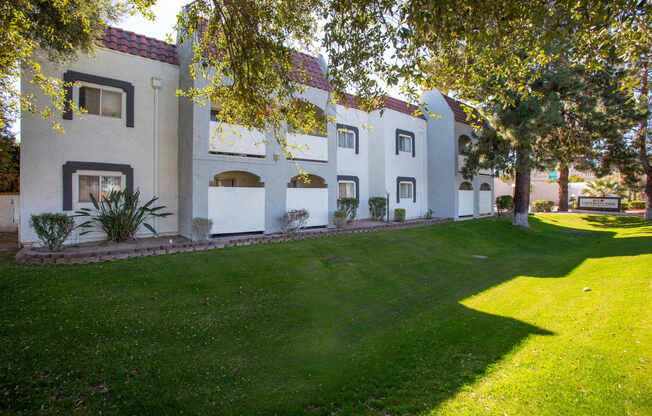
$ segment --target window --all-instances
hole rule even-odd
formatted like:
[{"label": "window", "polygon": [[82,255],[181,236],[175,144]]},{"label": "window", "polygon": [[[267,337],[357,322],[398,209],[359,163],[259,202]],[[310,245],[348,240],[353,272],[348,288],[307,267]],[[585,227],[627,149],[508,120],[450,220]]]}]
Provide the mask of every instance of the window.
[{"label": "window", "polygon": [[355,198],[356,196],[355,183],[353,182],[344,182],[342,181],[338,183],[338,198]]},{"label": "window", "polygon": [[410,136],[404,135],[399,135],[399,151],[411,153],[412,151],[412,139]]},{"label": "window", "polygon": [[83,203],[88,203],[92,202],[91,195],[97,200],[103,199],[112,191],[118,191],[122,189],[122,176],[116,175],[95,175],[79,174],[79,181],[78,202]]},{"label": "window", "polygon": [[89,114],[100,115],[106,117],[121,118],[122,98],[122,93],[106,89],[85,86],[80,88],[80,107],[84,108]]},{"label": "window", "polygon": [[210,113],[210,120],[216,122],[220,121],[219,120],[219,110],[211,110]]},{"label": "window", "polygon": [[471,145],[472,145],[471,139],[467,136],[465,135],[461,135],[458,140],[458,153],[461,155],[468,155],[471,149]]},{"label": "window", "polygon": [[410,182],[402,182],[399,184],[399,188],[400,198],[403,199],[412,199],[413,197],[413,184]]},{"label": "window", "polygon": [[341,148],[347,148],[354,149],[355,145],[355,132],[350,130],[344,129],[338,129],[338,146]]}]

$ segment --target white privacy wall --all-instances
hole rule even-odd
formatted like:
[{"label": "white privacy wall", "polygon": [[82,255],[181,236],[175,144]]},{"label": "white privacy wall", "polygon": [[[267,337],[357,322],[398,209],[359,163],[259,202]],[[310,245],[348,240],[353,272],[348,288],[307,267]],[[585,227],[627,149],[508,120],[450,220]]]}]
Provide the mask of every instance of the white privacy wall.
[{"label": "white privacy wall", "polygon": [[287,133],[287,139],[288,149],[292,154],[295,159],[323,161],[328,161],[328,137],[291,133]]},{"label": "white privacy wall", "polygon": [[310,227],[315,226],[323,226],[328,224],[329,215],[328,208],[328,188],[287,188],[287,198],[286,202],[287,210],[307,209],[310,216],[306,226]]},{"label": "white privacy wall", "polygon": [[19,204],[20,196],[17,194],[0,194],[0,231],[16,231],[18,226],[20,210]]},{"label": "white privacy wall", "polygon": [[228,124],[210,121],[210,139],[209,150],[213,152],[232,153],[236,154],[249,155],[265,156],[266,152],[266,148],[265,135],[262,131],[255,129],[250,130],[242,126]]},{"label": "white privacy wall", "polygon": [[482,215],[491,214],[492,210],[492,191],[484,191],[480,190],[479,193],[479,213]]},{"label": "white privacy wall", "polygon": [[[86,115],[82,116],[74,115],[72,120],[64,120],[61,114],[55,114],[53,120],[60,123],[65,130],[64,134],[53,131],[49,122],[23,111],[21,123],[22,156],[21,161],[21,211],[20,240],[24,243],[36,242],[36,236],[29,224],[30,215],[48,212],[63,212],[63,183],[62,166],[69,161],[98,162],[131,165],[134,173],[134,188],[140,189],[142,199],[147,200],[154,195],[154,98],[155,94],[151,82],[152,77],[160,77],[158,130],[159,134],[159,203],[166,206],[173,215],[159,220],[159,232],[166,234],[176,234],[178,230],[177,208],[178,204],[178,133],[177,129],[178,101],[175,92],[179,85],[179,66],[97,47],[95,57],[80,55],[77,60],[57,66],[48,62],[42,62],[42,69],[45,75],[61,79],[67,70],[71,70],[120,80],[132,83],[134,87],[134,128],[126,126],[126,109],[123,105],[122,119]],[[30,77],[26,75],[21,78],[23,94],[35,94],[39,108],[49,104],[30,82]],[[73,100],[78,104],[78,88],[73,88]]]},{"label": "white privacy wall", "polygon": [[220,234],[264,231],[265,227],[265,188],[229,187],[208,187],[208,216],[213,222],[213,226],[211,230],[211,234]]},{"label": "white privacy wall", "polygon": [[[380,133],[369,126],[369,114],[365,112],[352,108],[347,108],[337,104],[336,111],[337,123],[359,128],[358,129],[359,141],[358,145],[359,153],[355,154],[355,149],[341,148],[337,148],[337,175],[346,176],[354,176],[358,177],[359,185],[359,194],[360,198],[357,218],[362,219],[369,218],[369,214],[368,201],[370,197],[379,196],[385,197],[384,193],[374,194],[371,192],[369,161],[371,156],[370,147],[372,144],[369,138]],[[382,175],[382,172],[375,172],[376,173]]]},{"label": "white privacy wall", "polygon": [[459,200],[458,216],[474,216],[474,190],[458,190],[458,202]]}]

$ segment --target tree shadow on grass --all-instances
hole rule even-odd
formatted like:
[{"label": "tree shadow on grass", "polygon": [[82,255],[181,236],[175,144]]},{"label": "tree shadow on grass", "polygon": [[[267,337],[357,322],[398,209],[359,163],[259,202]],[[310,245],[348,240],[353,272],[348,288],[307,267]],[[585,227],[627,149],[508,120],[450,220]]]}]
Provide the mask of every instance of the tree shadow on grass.
[{"label": "tree shadow on grass", "polygon": [[583,217],[586,221],[592,225],[604,228],[639,228],[647,226],[652,226],[652,221],[645,222],[641,217],[631,216],[616,216],[594,215],[588,215]]}]

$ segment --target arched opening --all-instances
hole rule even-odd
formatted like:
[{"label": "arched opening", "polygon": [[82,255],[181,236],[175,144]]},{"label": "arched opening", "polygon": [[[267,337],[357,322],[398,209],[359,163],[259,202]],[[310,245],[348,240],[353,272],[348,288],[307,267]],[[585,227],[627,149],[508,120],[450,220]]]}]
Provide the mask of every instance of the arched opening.
[{"label": "arched opening", "polygon": [[264,187],[264,184],[261,182],[260,177],[249,172],[243,171],[227,171],[214,175],[210,181],[208,186],[215,187],[233,187],[256,188]]},{"label": "arched opening", "polygon": [[480,191],[491,191],[491,187],[488,183],[484,182],[486,183],[482,183],[480,187]]},{"label": "arched opening", "polygon": [[231,234],[261,232],[265,231],[265,189],[260,177],[249,172],[243,171],[227,171],[214,175],[210,180],[208,190],[208,217],[214,222],[210,234]]},{"label": "arched opening", "polygon": [[458,139],[458,153],[461,155],[466,155],[470,152],[471,144],[471,139],[466,135],[461,135]]},{"label": "arched opening", "polygon": [[328,188],[326,182],[322,177],[312,174],[308,174],[307,177],[300,175],[295,176],[289,181],[286,193],[286,208],[288,211],[292,210],[307,209],[309,216],[307,227],[319,227],[327,225],[329,221],[328,200]]},{"label": "arched opening", "polygon": [[291,118],[288,122],[288,128],[291,133],[295,133],[318,136],[327,136],[327,118],[323,109],[316,105],[303,100],[295,100],[293,103],[294,108],[298,110],[297,113],[293,113]]},{"label": "arched opening", "polygon": [[291,178],[288,184],[288,188],[327,188],[327,185],[323,177],[311,174],[308,174],[307,177],[300,175],[295,176]]},{"label": "arched opening", "polygon": [[459,190],[465,190],[463,191],[473,190],[473,187],[471,183],[467,181],[463,182],[462,182],[459,187]]}]

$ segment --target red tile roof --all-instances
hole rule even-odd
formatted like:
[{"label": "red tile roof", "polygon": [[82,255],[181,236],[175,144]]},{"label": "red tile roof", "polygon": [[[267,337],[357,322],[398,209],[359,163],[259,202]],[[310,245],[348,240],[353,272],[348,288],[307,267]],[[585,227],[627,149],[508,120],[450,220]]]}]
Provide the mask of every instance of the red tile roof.
[{"label": "red tile roof", "polygon": [[[408,102],[391,97],[385,96],[382,103],[375,107],[380,110],[382,108],[394,110],[408,115],[415,116],[415,111],[419,109],[418,105],[409,104]],[[358,98],[351,94],[345,94],[344,99],[339,101],[338,104],[351,108],[361,110],[357,99]],[[425,115],[421,114],[415,117],[417,117],[425,119]]]},{"label": "red tile roof", "polygon": [[472,118],[467,121],[467,114],[464,110],[463,106],[464,104],[459,101],[452,98],[444,94],[442,94],[449,106],[453,112],[455,121],[464,124],[471,125],[474,121],[477,122],[480,120],[478,112],[474,110],[474,114],[479,118],[474,119]]},{"label": "red tile roof", "polygon": [[323,72],[320,64],[318,58],[293,50],[292,61],[296,69],[291,73],[291,77],[297,81],[314,88],[330,91],[331,87]]},{"label": "red tile roof", "polygon": [[100,40],[103,46],[110,49],[167,63],[178,65],[177,51],[175,46],[162,41],[113,27],[107,27],[103,38]]}]

